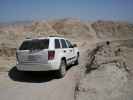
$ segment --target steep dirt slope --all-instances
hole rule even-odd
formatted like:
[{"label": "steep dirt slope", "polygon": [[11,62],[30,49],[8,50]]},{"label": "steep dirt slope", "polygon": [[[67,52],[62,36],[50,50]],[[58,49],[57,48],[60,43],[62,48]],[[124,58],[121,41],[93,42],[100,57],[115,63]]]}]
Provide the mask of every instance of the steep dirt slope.
[{"label": "steep dirt slope", "polygon": [[88,51],[88,56],[86,62],[86,72],[85,70],[86,75],[82,78],[77,86],[76,99],[77,100],[120,100],[132,100],[133,96],[132,97],[133,91],[133,87],[132,89],[133,81],[133,66],[132,68],[133,62],[132,64],[133,57],[131,56],[133,52],[133,40],[120,40],[116,41],[112,41],[111,44],[105,43],[104,42],[99,44],[99,42],[95,49],[91,52]]}]

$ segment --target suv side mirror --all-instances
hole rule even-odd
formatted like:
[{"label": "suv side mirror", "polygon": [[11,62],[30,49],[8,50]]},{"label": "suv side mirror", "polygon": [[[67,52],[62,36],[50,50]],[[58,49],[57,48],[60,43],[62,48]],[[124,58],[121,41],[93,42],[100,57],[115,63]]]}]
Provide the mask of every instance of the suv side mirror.
[{"label": "suv side mirror", "polygon": [[73,44],[73,48],[78,46],[77,45],[77,44]]}]

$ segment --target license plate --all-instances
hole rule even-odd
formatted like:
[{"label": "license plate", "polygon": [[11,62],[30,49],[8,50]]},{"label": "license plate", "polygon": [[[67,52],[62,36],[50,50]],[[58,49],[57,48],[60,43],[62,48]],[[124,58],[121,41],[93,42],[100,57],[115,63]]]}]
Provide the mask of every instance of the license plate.
[{"label": "license plate", "polygon": [[28,55],[28,60],[31,61],[36,61],[36,57],[35,57],[31,55],[29,57]]}]

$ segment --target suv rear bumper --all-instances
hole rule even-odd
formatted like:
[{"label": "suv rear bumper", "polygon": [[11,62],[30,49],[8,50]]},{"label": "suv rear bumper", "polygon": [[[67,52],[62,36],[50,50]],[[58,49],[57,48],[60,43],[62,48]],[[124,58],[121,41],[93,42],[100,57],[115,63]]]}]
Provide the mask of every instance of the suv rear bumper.
[{"label": "suv rear bumper", "polygon": [[58,70],[59,69],[59,65],[58,67],[56,63],[42,64],[33,64],[29,63],[31,64],[17,64],[16,66],[19,71],[45,71]]}]

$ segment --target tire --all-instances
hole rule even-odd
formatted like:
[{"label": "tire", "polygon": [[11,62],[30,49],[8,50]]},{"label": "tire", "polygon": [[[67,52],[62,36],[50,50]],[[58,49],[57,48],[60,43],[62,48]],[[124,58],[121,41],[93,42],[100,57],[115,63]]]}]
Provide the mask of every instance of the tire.
[{"label": "tire", "polygon": [[79,54],[77,54],[77,58],[75,62],[74,61],[74,65],[78,65],[79,63]]},{"label": "tire", "polygon": [[65,76],[66,72],[66,64],[65,60],[62,60],[60,66],[60,68],[57,72],[59,78],[63,78]]}]

